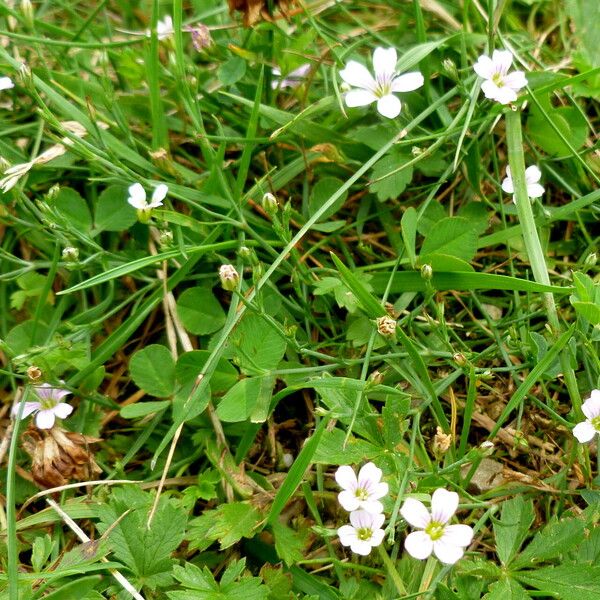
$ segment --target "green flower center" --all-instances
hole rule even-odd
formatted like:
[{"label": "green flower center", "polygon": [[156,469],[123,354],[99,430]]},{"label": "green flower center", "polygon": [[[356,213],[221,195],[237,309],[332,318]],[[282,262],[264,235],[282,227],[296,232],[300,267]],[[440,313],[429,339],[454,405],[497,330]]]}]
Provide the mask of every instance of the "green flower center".
[{"label": "green flower center", "polygon": [[356,533],[359,540],[363,541],[367,541],[371,539],[373,532],[371,528],[366,527],[362,527],[362,528],[357,529]]},{"label": "green flower center", "polygon": [[368,500],[369,495],[368,491],[364,488],[357,488],[355,492],[355,496],[361,501],[365,501]]},{"label": "green flower center", "polygon": [[600,415],[597,416],[591,419],[591,423],[595,430],[599,432],[600,432]]},{"label": "green flower center", "polygon": [[445,528],[444,524],[437,522],[433,521],[429,523],[425,529],[425,533],[428,534],[432,541],[436,541],[442,537]]},{"label": "green flower center", "polygon": [[51,398],[41,398],[40,401],[40,409],[42,410],[46,410],[54,408],[57,404],[55,400]]},{"label": "green flower center", "polygon": [[501,73],[494,73],[494,74],[491,79],[492,79],[493,83],[499,88],[504,87],[504,83],[503,76]]}]

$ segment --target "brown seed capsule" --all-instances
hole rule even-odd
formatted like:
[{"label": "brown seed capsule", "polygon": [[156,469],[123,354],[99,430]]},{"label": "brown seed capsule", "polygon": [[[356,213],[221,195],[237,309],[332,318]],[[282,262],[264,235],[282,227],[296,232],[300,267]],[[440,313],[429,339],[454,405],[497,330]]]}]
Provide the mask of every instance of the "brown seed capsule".
[{"label": "brown seed capsule", "polygon": [[376,320],[377,325],[377,329],[380,334],[384,336],[390,336],[394,335],[396,328],[397,323],[396,320],[388,316],[382,316]]}]

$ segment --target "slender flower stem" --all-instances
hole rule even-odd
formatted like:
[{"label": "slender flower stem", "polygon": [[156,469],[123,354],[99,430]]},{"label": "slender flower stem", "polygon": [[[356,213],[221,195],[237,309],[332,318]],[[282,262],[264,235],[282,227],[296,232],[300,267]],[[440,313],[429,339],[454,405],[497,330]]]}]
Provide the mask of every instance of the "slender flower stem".
[{"label": "slender flower stem", "polygon": [[[509,161],[513,182],[515,199],[525,245],[531,266],[534,278],[538,283],[550,285],[550,280],[544,254],[538,233],[532,208],[527,191],[520,111],[508,111],[506,115],[506,131]],[[581,417],[581,401],[574,372],[571,366],[569,352],[560,352],[561,367],[576,414]],[[545,293],[543,297],[548,315],[548,320],[555,338],[561,334],[561,327],[553,294]]]},{"label": "slender flower stem", "polygon": [[388,573],[392,580],[398,592],[402,596],[406,596],[407,592],[402,580],[392,561],[384,547],[381,544],[378,549],[380,556],[386,568]]},{"label": "slender flower stem", "polygon": [[425,592],[430,589],[435,570],[437,564],[437,560],[433,556],[429,556],[422,576],[421,581],[419,588],[419,592]]}]

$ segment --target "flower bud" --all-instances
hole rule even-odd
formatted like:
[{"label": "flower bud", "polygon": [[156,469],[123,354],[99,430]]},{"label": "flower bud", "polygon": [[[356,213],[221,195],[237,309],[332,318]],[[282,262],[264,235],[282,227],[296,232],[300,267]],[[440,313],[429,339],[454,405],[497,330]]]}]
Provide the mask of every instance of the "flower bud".
[{"label": "flower bud", "polygon": [[159,244],[162,248],[166,248],[170,247],[173,243],[173,233],[170,229],[160,230],[159,237]]},{"label": "flower bud", "polygon": [[79,258],[79,251],[77,248],[69,246],[64,248],[62,252],[62,259],[66,262],[78,262]]},{"label": "flower bud", "polygon": [[421,268],[421,275],[423,279],[427,280],[431,280],[433,275],[433,270],[430,264],[424,264]]},{"label": "flower bud", "polygon": [[488,440],[482,442],[479,447],[483,452],[486,457],[490,456],[493,454],[495,447],[494,443]]},{"label": "flower bud", "polygon": [[33,28],[34,22],[34,12],[32,4],[30,0],[21,0],[21,11],[23,15],[25,24],[29,28]]},{"label": "flower bud", "polygon": [[458,366],[462,367],[466,366],[468,362],[464,354],[460,352],[455,352],[452,357],[454,361]]},{"label": "flower bud", "polygon": [[40,379],[42,375],[42,372],[40,368],[34,365],[31,365],[27,370],[27,375],[30,380],[30,381],[34,382]]},{"label": "flower bud", "polygon": [[377,329],[380,334],[387,337],[395,334],[396,327],[397,323],[396,320],[388,316],[382,316],[376,320],[377,325]]},{"label": "flower bud", "polygon": [[262,206],[266,213],[272,216],[278,212],[279,206],[278,202],[275,196],[272,193],[268,192],[263,195],[262,200]]},{"label": "flower bud", "polygon": [[587,256],[584,262],[584,266],[588,268],[594,267],[597,263],[597,254],[598,253],[594,252]]},{"label": "flower bud", "polygon": [[58,195],[60,191],[60,185],[58,184],[54,184],[48,191],[46,195],[47,202],[51,202],[55,200]]},{"label": "flower bud", "polygon": [[447,58],[442,61],[443,67],[446,73],[449,77],[455,81],[458,81],[459,78],[457,68],[455,62],[451,59]]},{"label": "flower bud", "polygon": [[240,277],[236,269],[230,264],[223,264],[219,269],[219,276],[223,289],[229,291],[233,291],[237,289],[239,283]]}]

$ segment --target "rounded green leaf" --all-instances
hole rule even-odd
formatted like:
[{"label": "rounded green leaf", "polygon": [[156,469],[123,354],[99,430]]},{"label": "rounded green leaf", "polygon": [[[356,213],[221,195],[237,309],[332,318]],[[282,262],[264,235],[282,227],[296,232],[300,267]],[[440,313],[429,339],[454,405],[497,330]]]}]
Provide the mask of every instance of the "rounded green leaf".
[{"label": "rounded green leaf", "polygon": [[[335,177],[323,177],[313,186],[309,201],[309,212],[311,216],[326,203],[329,198],[341,188],[344,183],[342,180]],[[325,213],[321,216],[320,221],[325,220],[336,213],[342,207],[346,200],[348,195],[346,190]]]},{"label": "rounded green leaf", "polygon": [[170,352],[165,346],[155,344],[148,346],[134,354],[130,362],[130,374],[135,384],[152,396],[161,397],[167,397],[173,395],[175,388],[175,364]]},{"label": "rounded green leaf", "polygon": [[186,290],[180,295],[177,304],[177,312],[185,328],[191,333],[197,335],[205,335],[210,334],[222,328],[225,323],[226,317],[225,313],[219,302],[212,293],[210,289],[202,287],[195,287]]},{"label": "rounded green leaf", "polygon": [[97,231],[122,231],[127,229],[133,225],[137,220],[137,215],[136,211],[127,201],[127,191],[123,186],[113,185],[105,189],[100,195],[97,202],[95,214],[95,227]]}]

